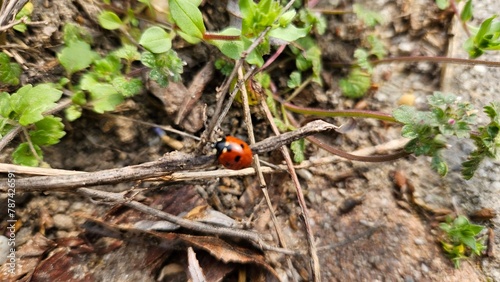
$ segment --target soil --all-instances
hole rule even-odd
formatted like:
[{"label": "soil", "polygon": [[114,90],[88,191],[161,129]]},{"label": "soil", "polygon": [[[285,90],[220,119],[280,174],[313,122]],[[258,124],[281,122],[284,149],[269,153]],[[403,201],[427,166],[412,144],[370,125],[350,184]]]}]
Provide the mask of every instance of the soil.
[{"label": "soil", "polygon": [[[457,270],[441,249],[438,211],[445,210],[467,215],[486,207],[500,213],[500,162],[489,161],[483,164],[472,180],[464,181],[460,174],[460,164],[473,148],[473,144],[453,139],[446,157],[451,170],[445,178],[430,170],[430,160],[424,157],[409,157],[388,163],[369,163],[340,160],[299,169],[300,182],[305,195],[319,256],[323,281],[500,281],[500,258],[484,256],[464,261]],[[238,239],[215,236],[185,229],[170,229],[164,226],[165,233],[138,231],[137,222],[143,220],[155,222],[159,219],[116,203],[104,203],[76,193],[47,191],[43,193],[26,193],[17,195],[16,204],[19,225],[16,229],[16,243],[20,254],[16,276],[6,276],[6,265],[1,266],[0,281],[183,281],[187,280],[188,247],[192,247],[208,281],[264,280],[307,281],[312,279],[308,255],[288,256],[272,251],[261,251]],[[353,14],[329,15],[326,34],[317,38],[322,53],[324,86],[310,84],[292,101],[297,105],[329,109],[345,109],[357,107],[389,113],[398,106],[402,97],[413,97],[417,108],[425,108],[426,97],[436,91],[456,93],[479,108],[497,99],[500,69],[481,66],[448,65],[431,62],[378,64],[372,78],[377,87],[361,100],[347,99],[341,95],[337,82],[347,74],[347,68],[334,67],[338,63],[349,63],[355,50],[369,32],[381,38],[390,56],[442,56],[468,58],[461,45],[465,37],[451,10],[440,11],[431,0],[393,1],[355,1],[382,14],[386,22],[372,29],[361,31],[359,21]],[[66,135],[60,144],[44,149],[45,161],[53,168],[91,172],[139,164],[155,160],[172,151],[150,127],[135,121],[173,126],[179,130],[199,136],[215,108],[217,88],[223,84],[223,76],[215,70],[213,78],[205,83],[203,94],[193,113],[194,119],[179,126],[174,123],[178,93],[187,93],[200,70],[212,63],[211,58],[218,52],[203,44],[192,46],[177,39],[173,46],[186,63],[182,82],[163,91],[151,84],[140,94],[128,100],[110,115],[99,115],[88,110],[75,122],[66,122]],[[126,183],[109,186],[91,187],[111,192],[135,190],[134,200],[173,214],[184,216],[202,206],[229,217],[228,221],[274,237],[272,245],[279,245],[256,177],[252,175],[201,180],[197,179],[171,184],[158,181]],[[55,54],[62,45],[62,27],[65,22],[76,22],[86,27],[94,37],[98,51],[110,50],[119,45],[119,33],[100,29],[97,23],[98,3],[83,0],[73,1],[34,1],[33,21],[48,21],[47,25],[29,27],[26,34],[8,33],[7,38],[25,47],[2,47],[21,58],[24,68],[22,84],[49,81],[64,74],[63,69],[55,63]],[[266,174],[271,200],[288,249],[306,251],[308,247],[295,189],[287,173]],[[317,134],[321,140],[349,152],[400,139],[400,127],[368,119],[358,121],[355,128],[344,134]],[[215,5],[204,1],[202,7],[209,30],[220,30],[230,23],[225,0]],[[223,123],[220,133],[246,137],[241,105],[235,104]],[[475,25],[500,10],[500,1],[474,1]],[[292,63],[278,60],[270,75],[278,89],[284,89]],[[272,135],[263,113],[256,107],[251,111],[257,141]],[[498,252],[500,241],[500,218],[479,222],[493,231],[493,252]],[[311,143],[307,143],[307,160],[321,160],[332,155]],[[345,9],[352,7],[351,1],[319,1],[316,8]],[[168,133],[183,144],[183,152],[195,152],[198,143],[189,137]],[[15,139],[1,154],[2,163],[11,163],[10,155],[21,139]],[[412,202],[397,183],[398,177],[414,189]],[[261,157],[270,163],[281,163],[281,156],[276,152]],[[500,55],[492,53],[480,58],[500,62]],[[0,227],[5,228],[6,210],[0,210]],[[347,119],[330,120],[334,124],[348,123]],[[302,122],[308,117],[295,115]],[[112,3],[116,8],[126,3]]]}]

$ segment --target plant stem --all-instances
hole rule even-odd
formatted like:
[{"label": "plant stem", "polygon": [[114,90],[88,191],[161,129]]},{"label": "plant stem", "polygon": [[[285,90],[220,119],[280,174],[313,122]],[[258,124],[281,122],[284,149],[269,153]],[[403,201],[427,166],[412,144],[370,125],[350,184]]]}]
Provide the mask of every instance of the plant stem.
[{"label": "plant stem", "polygon": [[313,108],[303,107],[297,106],[287,102],[283,101],[280,97],[274,96],[275,100],[279,102],[289,111],[302,114],[321,116],[332,117],[343,117],[366,118],[372,118],[385,121],[392,122],[397,122],[392,115],[376,111],[360,110],[351,109],[349,110],[328,110]]},{"label": "plant stem", "polygon": [[[400,62],[423,62],[421,61],[440,63],[458,64],[469,65],[484,65],[490,67],[500,67],[500,62],[480,60],[467,59],[457,58],[444,57],[436,56],[438,57],[430,56],[408,56],[406,57],[396,57],[384,58],[379,60],[375,60],[369,61],[374,65],[387,63]],[[351,66],[357,64],[354,62],[329,62],[328,65],[334,67],[342,67]]]},{"label": "plant stem", "polygon": [[240,36],[238,35],[226,35],[211,33],[204,33],[203,35],[203,39],[206,40],[216,40],[233,41],[240,40]]}]

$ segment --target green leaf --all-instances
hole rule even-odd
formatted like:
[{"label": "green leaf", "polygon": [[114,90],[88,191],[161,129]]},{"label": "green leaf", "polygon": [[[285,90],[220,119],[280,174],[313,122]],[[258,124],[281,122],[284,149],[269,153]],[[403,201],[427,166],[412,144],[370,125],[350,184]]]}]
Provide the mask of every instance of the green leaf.
[{"label": "green leaf", "polygon": [[309,33],[310,27],[304,28],[298,28],[291,24],[286,27],[281,27],[275,28],[270,30],[268,34],[271,37],[286,41],[287,42],[291,42],[296,40],[305,36]]},{"label": "green leaf", "polygon": [[280,131],[283,132],[287,131],[288,127],[287,126],[282,120],[275,118],[274,117],[274,122]]},{"label": "green leaf", "polygon": [[373,69],[370,62],[368,60],[369,55],[367,51],[363,49],[359,48],[357,49],[356,49],[354,53],[354,57],[357,59],[357,63],[360,68],[365,70],[369,72],[370,73],[372,73]]},{"label": "green leaf", "polygon": [[194,3],[190,1],[173,0],[169,0],[170,15],[171,15],[175,23],[180,30],[190,36],[202,39],[204,34],[206,30],[203,21],[202,13]]},{"label": "green leaf", "polygon": [[149,51],[153,53],[163,53],[171,49],[171,39],[168,33],[163,29],[157,26],[153,26],[144,31],[140,39],[139,44],[141,45]]},{"label": "green leaf", "polygon": [[291,146],[291,149],[294,155],[294,162],[299,163],[303,162],[305,158],[304,154],[305,148],[305,140],[303,139],[298,139],[300,140],[293,141],[290,146]]},{"label": "green leaf", "polygon": [[367,38],[368,43],[369,43],[371,48],[369,53],[374,55],[379,59],[381,59],[387,55],[387,52],[381,40],[376,37],[377,36],[372,35],[368,35]]},{"label": "green leaf", "polygon": [[482,231],[484,228],[484,227],[480,225],[470,224],[469,224],[468,228],[471,232],[473,236],[475,236],[482,232]]},{"label": "green leaf", "polygon": [[2,52],[0,52],[0,83],[6,84],[9,85],[18,85],[20,81],[19,79],[21,72],[21,67],[16,63],[11,63],[10,61],[10,57],[6,54]]},{"label": "green leaf", "polygon": [[24,33],[27,29],[27,25],[24,23],[18,23],[20,24],[15,24],[17,25],[13,26],[13,29],[22,33]]},{"label": "green leaf", "polygon": [[151,68],[149,75],[151,79],[159,83],[161,87],[167,86],[169,80],[176,81],[180,81],[184,63],[178,56],[176,52],[171,49],[165,53],[158,54],[154,54],[146,51],[142,53],[141,58],[141,62],[145,65]]},{"label": "green leaf", "polygon": [[308,26],[313,27],[319,35],[323,35],[326,30],[327,24],[327,22],[325,18],[322,14],[318,13],[315,12],[308,9],[303,8],[299,10],[299,15],[300,21],[304,23],[304,26]]},{"label": "green leaf", "polygon": [[73,43],[69,46],[63,48],[61,52],[57,54],[58,59],[61,64],[66,70],[69,75],[81,70],[88,68],[92,62],[100,56],[96,52],[92,51],[89,44],[82,41],[78,41]]},{"label": "green leaf", "polygon": [[281,16],[278,20],[278,22],[281,27],[285,27],[292,23],[294,16],[295,18],[296,12],[295,10],[289,10],[281,15]]},{"label": "green leaf", "polygon": [[436,3],[439,9],[444,10],[448,8],[450,4],[449,0],[436,0]]},{"label": "green leaf", "polygon": [[475,37],[474,38],[474,42],[479,45],[483,39],[483,38],[490,30],[490,29],[492,22],[496,16],[497,15],[493,15],[493,16],[487,19],[482,22],[480,27]]},{"label": "green leaf", "polygon": [[127,60],[129,62],[140,60],[141,54],[137,51],[137,47],[133,45],[127,44],[125,44],[125,45],[111,53],[115,56],[119,58]]},{"label": "green leaf", "polygon": [[22,8],[16,15],[15,19],[20,19],[26,16],[30,16],[32,14],[34,7],[32,3],[31,2],[27,2]]},{"label": "green leaf", "polygon": [[92,44],[93,42],[93,38],[91,34],[87,30],[80,26],[71,23],[67,23],[64,25],[63,32],[63,39],[66,46],[68,46],[75,42],[82,41],[89,43],[87,44]]},{"label": "green leaf", "polygon": [[9,118],[10,114],[13,110],[10,104],[10,98],[11,96],[6,92],[0,92],[0,116],[7,118]]},{"label": "green leaf", "polygon": [[347,79],[340,79],[339,86],[344,96],[350,98],[355,99],[363,97],[366,92],[367,92],[371,85],[371,76],[364,71],[358,68],[353,68],[350,73]]},{"label": "green leaf", "polygon": [[[22,8],[16,15],[15,18],[16,20],[20,20],[24,17],[26,17],[27,20],[25,21],[29,22],[30,20],[30,15],[32,14],[33,10],[33,5],[31,2],[27,2]],[[27,29],[27,25],[24,23],[20,23],[13,26],[14,31],[15,30],[24,33]]]},{"label": "green leaf", "polygon": [[102,80],[108,81],[112,79],[115,75],[121,75],[121,71],[122,65],[119,58],[111,54],[110,54],[104,58],[100,59],[94,61],[93,66],[94,64],[94,71],[97,76]]},{"label": "green leaf", "polygon": [[439,92],[440,91],[435,91],[432,95],[427,97],[427,98],[429,105],[436,107],[440,107],[449,105],[453,103],[457,100],[457,98],[454,94]]},{"label": "green leaf", "polygon": [[484,112],[486,113],[493,123],[495,123],[500,124],[500,115],[498,114],[500,111],[500,104],[499,102],[493,103],[495,102],[491,102],[490,105],[488,105],[484,107]]},{"label": "green leaf", "polygon": [[463,243],[474,251],[476,250],[476,239],[473,237],[465,237],[461,238],[462,243]]},{"label": "green leaf", "polygon": [[353,10],[357,17],[361,19],[367,26],[372,27],[379,23],[383,23],[383,17],[378,13],[367,9],[361,5],[359,4],[354,4],[353,6]]},{"label": "green leaf", "polygon": [[416,115],[417,111],[414,107],[406,105],[402,105],[395,109],[392,114],[395,119],[400,122],[404,124],[410,124],[414,122],[414,118]]},{"label": "green leaf", "polygon": [[467,0],[465,5],[460,15],[462,21],[464,22],[469,21],[472,17],[473,13],[472,12],[472,0]]},{"label": "green leaf", "polygon": [[130,97],[139,93],[142,89],[142,80],[136,78],[128,79],[122,76],[117,76],[119,77],[115,77],[112,81],[112,84],[115,88],[121,94],[125,97]]},{"label": "green leaf", "polygon": [[295,72],[292,72],[288,81],[287,80],[287,85],[288,87],[293,89],[298,87],[300,86],[302,82],[301,73],[297,71],[293,71]]},{"label": "green leaf", "polygon": [[39,164],[38,158],[42,159],[43,157],[43,153],[41,149],[38,145],[33,145],[34,148],[37,155],[37,156],[34,155],[30,148],[28,143],[21,143],[12,154],[13,162],[15,164],[34,167],[38,166]]},{"label": "green leaf", "polygon": [[446,175],[448,171],[448,167],[446,163],[439,154],[435,154],[432,159],[431,166],[431,168],[435,170],[440,176],[444,176]]},{"label": "green leaf", "polygon": [[10,100],[12,109],[20,116],[19,123],[24,126],[34,123],[43,119],[42,113],[53,108],[58,104],[54,103],[62,97],[62,91],[58,90],[49,84],[40,84],[35,87],[28,85],[24,86],[11,96]]},{"label": "green leaf", "polygon": [[66,133],[64,131],[64,125],[59,117],[55,117],[51,115],[52,116],[47,116],[43,119],[35,123],[35,127],[36,129],[29,132],[31,139],[32,143],[40,146],[57,144],[60,140]]},{"label": "green leaf", "polygon": [[111,85],[106,83],[98,83],[90,89],[88,89],[91,95],[91,103],[95,112],[99,113],[103,113],[107,111],[111,111],[115,110],[116,106],[123,102],[123,96],[119,94],[115,88]]},{"label": "green leaf", "polygon": [[96,74],[94,73],[87,73],[83,75],[80,80],[80,87],[82,90],[86,90],[88,91],[98,84],[99,82]]},{"label": "green leaf", "polygon": [[98,19],[100,26],[104,28],[104,29],[113,30],[119,29],[123,24],[122,20],[118,17],[118,15],[113,12],[104,10],[106,11],[103,11],[99,14]]},{"label": "green leaf", "polygon": [[74,104],[65,109],[65,116],[68,121],[73,121],[81,117],[82,113],[82,109],[80,105],[76,105]]}]

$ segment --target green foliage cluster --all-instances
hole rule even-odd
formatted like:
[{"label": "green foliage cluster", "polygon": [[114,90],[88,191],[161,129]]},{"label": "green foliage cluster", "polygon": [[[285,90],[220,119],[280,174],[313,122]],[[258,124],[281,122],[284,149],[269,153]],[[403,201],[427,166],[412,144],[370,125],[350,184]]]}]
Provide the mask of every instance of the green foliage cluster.
[{"label": "green foliage cluster", "polygon": [[21,126],[25,127],[27,132],[25,141],[20,144],[15,150],[13,154],[13,159],[14,163],[32,166],[38,166],[42,161],[42,153],[41,146],[57,144],[61,138],[65,135],[63,122],[61,118],[50,115],[44,115],[45,112],[51,110],[57,105],[56,102],[62,97],[62,91],[58,90],[53,84],[40,84],[34,87],[31,85],[26,85],[22,87],[16,92],[12,94],[5,92],[0,92],[0,137],[4,137],[7,134],[16,126]]},{"label": "green foliage cluster", "polygon": [[439,225],[440,229],[444,231],[446,235],[442,243],[443,248],[454,264],[456,268],[459,268],[462,260],[466,259],[472,255],[481,255],[481,252],[485,249],[485,245],[483,244],[482,240],[477,238],[478,234],[485,228],[483,226],[471,224],[465,216],[460,215],[452,221],[449,217],[446,223],[442,223]]},{"label": "green foliage cluster", "polygon": [[[468,26],[472,32],[472,36],[464,43],[464,48],[468,53],[470,58],[477,58],[482,55],[485,51],[500,50],[500,21],[495,21],[495,18],[499,15],[494,15],[484,20],[479,27]],[[465,4],[460,14],[460,20],[465,24],[473,18],[473,4],[472,0],[466,0]],[[450,7],[450,0],[436,0],[436,3],[439,8],[444,10]],[[460,0],[456,1],[460,3]]]},{"label": "green foliage cluster", "polygon": [[418,156],[421,155],[432,156],[431,166],[443,177],[448,171],[448,167],[442,156],[442,151],[447,145],[448,138],[452,135],[461,138],[471,137],[476,143],[478,149],[470,155],[469,160],[463,163],[463,175],[465,179],[470,179],[478,167],[480,162],[486,157],[499,158],[498,149],[500,146],[500,138],[498,138],[498,119],[497,112],[499,105],[495,103],[485,107],[485,110],[492,120],[490,124],[484,127],[480,127],[478,134],[473,133],[472,126],[476,125],[476,110],[467,102],[463,102],[454,95],[435,91],[434,95],[428,97],[428,103],[431,109],[427,111],[421,111],[417,110],[413,107],[404,105],[393,111],[393,115],[396,120],[404,124],[402,131],[402,136],[412,139],[405,145],[405,150]]},{"label": "green foliage cluster", "polygon": [[[386,56],[387,52],[379,39],[372,34],[366,36],[364,44],[369,49],[361,48],[356,49],[354,53],[354,57],[356,60],[347,77],[339,81],[339,86],[344,96],[354,99],[363,97],[371,87],[371,76],[373,72],[373,67],[369,59],[374,58],[381,59]],[[360,20],[364,22],[367,26],[372,27],[382,22],[382,18],[380,14],[366,9],[361,5],[355,4],[352,8]]]},{"label": "green foliage cluster", "polygon": [[464,48],[468,51],[470,58],[476,58],[482,55],[485,51],[492,50],[500,50],[500,21],[495,21],[496,15],[495,15],[483,21],[479,28],[473,28],[474,36],[470,37],[464,44]]},{"label": "green foliage cluster", "polygon": [[474,141],[476,148],[469,156],[468,160],[463,163],[462,173],[465,179],[471,179],[481,162],[486,158],[496,159],[500,158],[500,120],[499,116],[500,108],[500,103],[496,102],[484,107],[484,111],[490,119],[490,122],[485,126],[479,127],[477,132],[471,133],[470,138]]}]

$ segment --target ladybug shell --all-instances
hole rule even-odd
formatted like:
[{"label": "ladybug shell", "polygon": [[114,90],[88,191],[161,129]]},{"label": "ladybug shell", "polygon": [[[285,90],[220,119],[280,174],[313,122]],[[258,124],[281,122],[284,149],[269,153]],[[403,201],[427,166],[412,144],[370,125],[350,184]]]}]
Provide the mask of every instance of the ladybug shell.
[{"label": "ladybug shell", "polygon": [[251,166],[253,158],[253,155],[251,150],[247,143],[235,137],[231,136],[226,136],[224,139],[216,143],[215,147],[217,151],[217,158],[219,163],[228,169],[237,170],[245,168]]}]

